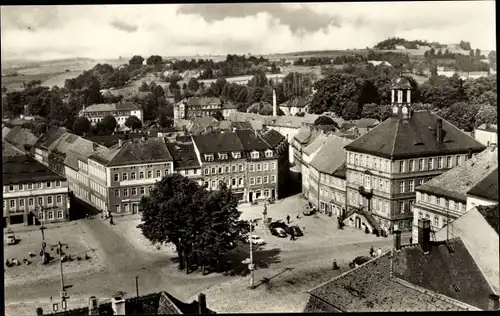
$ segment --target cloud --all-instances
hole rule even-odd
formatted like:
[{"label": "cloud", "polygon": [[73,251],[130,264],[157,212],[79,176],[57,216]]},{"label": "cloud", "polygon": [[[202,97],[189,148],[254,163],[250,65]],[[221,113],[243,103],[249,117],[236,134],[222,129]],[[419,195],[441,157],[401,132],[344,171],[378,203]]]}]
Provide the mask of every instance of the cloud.
[{"label": "cloud", "polygon": [[163,56],[244,53],[261,54],[307,50],[346,49],[370,47],[382,40],[392,36],[448,43],[457,43],[461,40],[470,41],[474,48],[495,49],[495,14],[494,1],[448,2],[409,2],[256,4],[144,5],[115,5],[2,7],[1,14],[2,48],[2,58],[48,59],[54,56],[69,57],[112,58],[123,56],[159,54]]}]

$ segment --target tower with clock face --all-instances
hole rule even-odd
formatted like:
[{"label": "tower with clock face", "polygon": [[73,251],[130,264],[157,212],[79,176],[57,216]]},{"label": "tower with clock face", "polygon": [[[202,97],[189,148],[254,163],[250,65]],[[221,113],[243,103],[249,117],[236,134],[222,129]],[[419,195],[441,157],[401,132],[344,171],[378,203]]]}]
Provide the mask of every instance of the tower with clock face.
[{"label": "tower with clock face", "polygon": [[397,117],[401,119],[406,120],[410,119],[411,113],[411,84],[406,78],[402,77],[398,77],[392,82],[391,97],[391,101],[393,116]]}]

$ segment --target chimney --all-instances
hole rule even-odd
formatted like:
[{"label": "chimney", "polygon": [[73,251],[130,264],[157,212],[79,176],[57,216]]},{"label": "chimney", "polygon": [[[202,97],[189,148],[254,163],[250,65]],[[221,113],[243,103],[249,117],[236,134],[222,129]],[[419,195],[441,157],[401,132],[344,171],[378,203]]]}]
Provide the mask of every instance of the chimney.
[{"label": "chimney", "polygon": [[440,145],[443,142],[444,136],[442,125],[442,119],[437,119],[436,128],[436,133],[437,141]]},{"label": "chimney", "polygon": [[97,298],[95,296],[91,296],[89,299],[88,311],[88,315],[99,315],[99,307]]},{"label": "chimney", "polygon": [[430,237],[431,229],[430,220],[428,219],[419,219],[418,224],[418,242],[420,245],[424,252],[426,252],[430,251]]},{"label": "chimney", "polygon": [[125,301],[123,297],[119,296],[115,297],[113,297],[111,301],[112,305],[113,315],[125,315]]},{"label": "chimney", "polygon": [[490,146],[491,152],[494,152],[496,150],[497,144],[495,143],[491,143]]},{"label": "chimney", "polygon": [[39,307],[40,308],[36,308],[36,315],[39,316],[43,316],[43,309]]},{"label": "chimney", "polygon": [[[199,313],[199,314],[203,314],[207,313],[206,300],[206,295],[202,293],[199,293],[198,297]],[[498,303],[498,300],[497,301]]]},{"label": "chimney", "polygon": [[394,230],[394,247],[396,250],[400,250],[401,248],[401,231],[396,228],[396,230]]},{"label": "chimney", "polygon": [[277,108],[276,93],[275,89],[273,87],[273,116],[277,116]]},{"label": "chimney", "polygon": [[499,310],[500,309],[499,302],[499,296],[495,294],[491,294],[490,296],[489,294],[489,303],[488,310],[493,311]]}]

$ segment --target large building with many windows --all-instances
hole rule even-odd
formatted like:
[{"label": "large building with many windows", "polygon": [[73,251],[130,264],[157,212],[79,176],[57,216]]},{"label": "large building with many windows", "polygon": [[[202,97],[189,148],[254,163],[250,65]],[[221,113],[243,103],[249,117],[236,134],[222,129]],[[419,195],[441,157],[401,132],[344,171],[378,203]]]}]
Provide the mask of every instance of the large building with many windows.
[{"label": "large building with many windows", "polygon": [[262,134],[249,130],[239,130],[235,132],[222,132],[193,136],[196,152],[201,162],[204,186],[209,189],[217,189],[221,182],[225,182],[239,198],[242,201],[250,202],[268,199],[277,199],[283,194],[288,165],[288,145],[283,135],[271,130]]},{"label": "large building with many windows", "polygon": [[2,159],[3,167],[3,217],[4,227],[14,225],[38,225],[41,223],[49,223],[63,221],[69,220],[69,209],[68,188],[66,179],[52,171],[47,167],[21,152],[16,153],[14,148],[10,148],[9,144],[2,143],[3,151]]},{"label": "large building with many windows", "polygon": [[108,103],[98,104],[94,104],[85,108],[80,111],[80,115],[88,118],[92,125],[94,125],[101,121],[105,117],[109,115],[114,116],[119,126],[124,125],[126,121],[129,116],[136,116],[142,123],[143,119],[143,111],[138,104],[133,103],[119,102],[120,103],[106,104]]},{"label": "large building with many windows", "polygon": [[[413,215],[413,221],[416,222],[420,219],[427,219],[431,221],[432,232],[436,232],[444,226],[461,216],[475,206],[480,205],[490,205],[493,203],[485,203],[484,199],[474,199],[474,206],[469,195],[469,203],[467,203],[468,193],[472,190],[472,194],[479,195],[487,194],[489,185],[484,184],[489,183],[493,184],[498,181],[497,175],[498,161],[498,151],[496,147],[492,147],[469,159],[464,158],[465,161],[460,165],[425,183],[416,189],[416,206]],[[413,237],[416,241],[418,237],[418,227],[413,227]],[[478,193],[476,186],[480,185],[483,180],[487,183],[483,183],[482,193]]]},{"label": "large building with many windows", "polygon": [[136,213],[142,196],[149,194],[156,182],[160,181],[162,177],[173,172],[173,159],[168,149],[165,138],[148,138],[144,137],[140,139],[133,139],[126,141],[120,140],[118,144],[108,149],[98,150],[88,158],[89,185],[92,189],[93,199],[92,204],[97,205],[102,209],[108,212],[125,213],[131,212]]},{"label": "large building with many windows", "polygon": [[[415,189],[427,181],[458,165],[462,165],[472,155],[483,151],[486,147],[450,123],[438,116],[427,111],[413,111],[411,107],[411,86],[407,79],[399,78],[393,82],[392,95],[393,115],[378,126],[355,140],[345,147],[347,155],[347,203],[348,211],[361,213],[366,212],[374,217],[384,231],[391,231],[396,223],[401,230],[408,231],[412,230],[413,212],[415,201]],[[361,228],[361,217],[354,226]]]}]

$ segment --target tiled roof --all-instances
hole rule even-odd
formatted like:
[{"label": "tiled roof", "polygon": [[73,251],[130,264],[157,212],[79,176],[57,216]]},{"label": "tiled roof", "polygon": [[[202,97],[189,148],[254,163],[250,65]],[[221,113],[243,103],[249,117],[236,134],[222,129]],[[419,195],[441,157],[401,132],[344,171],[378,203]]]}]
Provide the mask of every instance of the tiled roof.
[{"label": "tiled roof", "polygon": [[271,129],[263,133],[261,136],[262,139],[273,148],[274,148],[284,141],[285,141],[286,138],[280,133],[276,131]]},{"label": "tiled roof", "polygon": [[94,104],[89,106],[85,108],[85,112],[89,112],[116,111],[125,111],[138,110],[141,108],[138,104],[126,102],[127,103],[115,103],[109,104],[105,103],[101,104]]},{"label": "tiled roof", "polygon": [[3,185],[14,184],[31,183],[38,182],[59,180],[61,181],[66,180],[52,171],[48,168],[32,158],[28,156],[16,156],[12,157],[3,157],[2,161],[3,167]]},{"label": "tiled roof", "polygon": [[36,144],[39,139],[40,138],[36,136],[29,130],[20,126],[16,126],[11,129],[8,133],[3,139],[16,147],[16,148],[24,150],[22,146],[26,144],[32,146]]},{"label": "tiled roof", "polygon": [[442,143],[438,143],[435,133],[437,121],[440,117],[427,111],[419,111],[413,113],[410,119],[406,123],[395,117],[391,117],[367,133],[357,139],[345,148],[352,151],[380,156],[391,159],[399,159],[430,155],[440,155],[466,153],[470,150],[474,152],[483,151],[486,147],[450,123],[445,120],[442,120],[443,131],[447,132]]},{"label": "tiled roof", "polygon": [[381,123],[380,122],[380,121],[376,119],[368,118],[361,118],[363,119],[355,120],[353,122],[354,126],[355,126],[359,128],[365,128],[374,127]]},{"label": "tiled roof", "polygon": [[[419,245],[404,247],[399,251],[388,252],[383,255],[347,272],[332,280],[309,291],[311,296],[343,312],[374,312],[411,311],[456,311],[486,309],[491,289],[463,244],[460,240],[449,241],[456,251],[452,254],[444,243],[434,243],[429,254],[424,254]],[[459,292],[454,291],[453,283],[461,288]],[[315,310],[320,311],[325,307],[320,307]]]},{"label": "tiled roof", "polygon": [[188,106],[205,106],[211,104],[219,105],[221,104],[221,100],[219,98],[213,97],[191,97],[186,102]]},{"label": "tiled roof", "polygon": [[254,103],[249,107],[248,107],[247,111],[252,112],[256,110],[262,111],[265,109],[269,110],[267,111],[272,111],[273,107],[272,104],[271,104],[267,102],[261,102],[263,101]]},{"label": "tiled roof", "polygon": [[212,133],[203,135],[193,136],[193,139],[196,146],[201,154],[208,153],[231,152],[241,152],[245,150],[237,134],[233,132],[223,133]]},{"label": "tiled roof", "polygon": [[496,205],[486,206],[477,206],[477,208],[478,212],[482,215],[491,227],[499,234],[499,228],[500,224],[499,217],[499,207],[497,203]]},{"label": "tiled roof", "polygon": [[[92,142],[94,142],[106,147],[111,147],[114,145],[118,144],[119,140],[120,139],[124,140],[132,138],[141,138],[142,136],[141,134],[135,133],[129,133],[131,134],[123,135],[88,135],[84,136],[84,138]],[[158,136],[155,136],[154,132],[149,136],[156,137]]]},{"label": "tiled roof", "polygon": [[226,109],[238,109],[238,104],[234,103],[230,101],[225,101],[223,104],[223,108]]},{"label": "tiled roof", "polygon": [[3,140],[2,141],[2,157],[17,156],[22,156],[26,155],[24,152],[12,145]]},{"label": "tiled roof", "polygon": [[295,97],[279,105],[281,107],[290,107],[288,108],[294,107],[299,108],[303,108],[308,105],[311,101],[311,99],[310,98],[300,97]]},{"label": "tiled roof", "polygon": [[251,130],[236,130],[235,134],[236,133],[245,151],[263,151],[269,149],[271,149],[271,146],[264,141],[257,133]]},{"label": "tiled roof", "polygon": [[481,130],[492,132],[497,132],[497,124],[493,124],[485,123],[476,128],[476,129]]},{"label": "tiled roof", "polygon": [[39,147],[43,149],[47,149],[66,132],[65,131],[61,129],[56,127],[52,127],[46,133],[42,135],[36,144],[35,147]]},{"label": "tiled roof", "polygon": [[418,191],[424,192],[460,200],[465,202],[467,192],[477,184],[493,170],[497,168],[498,164],[498,149],[493,150],[489,149],[478,154],[470,159],[460,166],[455,167],[423,184],[417,188]]},{"label": "tiled roof", "polygon": [[498,166],[488,175],[467,192],[467,194],[494,201],[498,201]]},{"label": "tiled roof", "polygon": [[145,139],[132,139],[124,142],[122,146],[107,165],[108,166],[114,166],[151,163],[173,161],[173,159],[168,150],[165,140],[162,138],[147,138]]},{"label": "tiled roof", "polygon": [[298,132],[294,137],[298,142],[302,144],[306,143],[311,135],[312,130],[308,127],[301,127]]},{"label": "tiled roof", "polygon": [[350,140],[345,138],[339,137],[335,135],[328,135],[326,141],[319,151],[309,164],[320,172],[331,175],[344,164],[346,159],[346,155],[343,149],[344,146],[350,143]]},{"label": "tiled roof", "polygon": [[176,142],[167,144],[168,149],[173,158],[174,162],[174,168],[176,169],[197,168],[201,167],[197,157],[194,146],[190,137],[188,137],[188,141],[178,138]]},{"label": "tiled roof", "polygon": [[6,126],[2,126],[2,140],[10,131],[12,129]]},{"label": "tiled roof", "polygon": [[327,137],[325,134],[321,133],[322,134],[318,134],[316,138],[306,146],[303,151],[304,154],[309,155],[313,154],[314,152],[318,150],[323,146],[327,139]]},{"label": "tiled roof", "polygon": [[403,77],[399,77],[392,81],[392,88],[395,89],[411,89],[411,85],[409,81],[405,78]]}]

